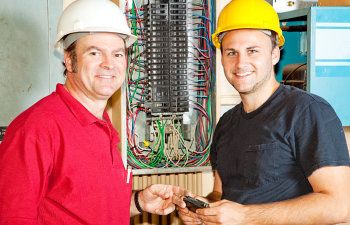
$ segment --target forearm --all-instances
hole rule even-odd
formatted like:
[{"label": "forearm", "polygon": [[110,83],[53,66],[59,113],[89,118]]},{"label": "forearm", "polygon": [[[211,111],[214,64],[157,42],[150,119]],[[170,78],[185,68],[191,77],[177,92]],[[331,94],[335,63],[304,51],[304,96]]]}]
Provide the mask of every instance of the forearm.
[{"label": "forearm", "polygon": [[[135,190],[132,194],[130,208],[130,216],[132,217],[141,213],[139,211],[137,208],[135,202],[135,192],[136,194]],[[138,198],[138,201],[140,205],[140,201],[139,200],[141,192],[140,191]]]},{"label": "forearm", "polygon": [[179,197],[175,198],[172,196],[184,196],[185,190],[181,188],[176,186],[159,184],[155,184],[150,186],[149,186],[141,191],[133,193],[132,195],[130,207],[130,215],[134,216],[144,211],[149,213],[161,215],[167,215],[175,210],[175,204],[185,208],[185,204]]},{"label": "forearm", "polygon": [[205,198],[210,202],[215,202],[221,200],[222,194],[221,192],[216,191],[212,191],[212,192],[208,194]]},{"label": "forearm", "polygon": [[221,200],[222,196],[222,184],[221,179],[218,172],[216,170],[213,172],[214,180],[213,191],[206,196],[206,197],[209,202],[215,202]]},{"label": "forearm", "polygon": [[313,193],[296,198],[280,202],[257,205],[246,205],[246,220],[244,224],[284,224],[282,225],[291,224],[332,224],[344,222],[348,219],[348,204],[342,199],[338,199],[323,193]]}]

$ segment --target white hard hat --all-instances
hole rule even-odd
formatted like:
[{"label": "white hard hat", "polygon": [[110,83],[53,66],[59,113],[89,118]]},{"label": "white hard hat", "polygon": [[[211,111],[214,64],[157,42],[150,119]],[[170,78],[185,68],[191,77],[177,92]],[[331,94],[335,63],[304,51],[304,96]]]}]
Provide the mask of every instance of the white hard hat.
[{"label": "white hard hat", "polygon": [[137,37],[131,34],[131,31],[127,23],[125,15],[122,12],[117,5],[109,0],[77,0],[70,4],[63,12],[59,20],[57,31],[57,37],[55,47],[59,52],[63,52],[64,48],[63,44],[63,40],[68,34],[79,33],[109,32],[120,34],[120,35],[125,41],[126,47],[131,46],[137,39]]}]

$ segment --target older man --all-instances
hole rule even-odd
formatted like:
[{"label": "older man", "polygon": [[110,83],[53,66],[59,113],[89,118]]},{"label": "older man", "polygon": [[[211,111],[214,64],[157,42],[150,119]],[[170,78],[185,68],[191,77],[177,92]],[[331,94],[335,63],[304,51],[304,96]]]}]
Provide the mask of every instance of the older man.
[{"label": "older man", "polygon": [[[152,185],[144,190],[132,193],[130,173],[124,168],[118,148],[119,138],[105,110],[107,101],[121,86],[125,78],[126,64],[126,50],[137,38],[131,34],[124,15],[115,4],[107,0],[78,0],[71,4],[62,14],[58,28],[56,48],[64,54],[64,60],[66,80],[64,85],[58,84],[55,92],[41,100],[18,116],[10,125],[0,147],[0,225],[72,224],[128,225],[131,216],[144,211],[160,214],[168,214],[174,210],[174,194],[183,195],[183,189],[168,185]],[[180,205],[185,203],[178,199]]]}]

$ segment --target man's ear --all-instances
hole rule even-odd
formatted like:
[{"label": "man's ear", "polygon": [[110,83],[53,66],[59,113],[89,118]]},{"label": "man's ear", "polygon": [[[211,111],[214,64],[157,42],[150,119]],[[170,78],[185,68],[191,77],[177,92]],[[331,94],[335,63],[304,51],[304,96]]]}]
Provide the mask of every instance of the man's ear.
[{"label": "man's ear", "polygon": [[65,52],[64,55],[64,63],[66,67],[67,71],[72,73],[73,72],[72,61],[72,60],[69,53]]},{"label": "man's ear", "polygon": [[272,51],[272,64],[275,65],[279,62],[280,58],[280,50],[278,46],[276,46]]}]

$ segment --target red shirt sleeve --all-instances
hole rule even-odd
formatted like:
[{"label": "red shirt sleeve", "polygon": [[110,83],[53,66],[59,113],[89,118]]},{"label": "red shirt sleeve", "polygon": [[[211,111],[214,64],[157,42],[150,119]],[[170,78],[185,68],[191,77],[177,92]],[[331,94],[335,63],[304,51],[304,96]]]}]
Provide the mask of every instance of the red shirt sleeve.
[{"label": "red shirt sleeve", "polygon": [[0,225],[11,224],[11,225],[24,224],[28,225],[37,224],[38,207],[39,203],[45,192],[48,180],[48,176],[52,167],[52,145],[50,137],[50,132],[46,132],[50,124],[42,121],[27,120],[23,121],[22,115],[13,122],[8,128],[3,141],[0,145]]}]

